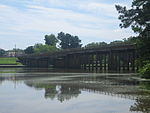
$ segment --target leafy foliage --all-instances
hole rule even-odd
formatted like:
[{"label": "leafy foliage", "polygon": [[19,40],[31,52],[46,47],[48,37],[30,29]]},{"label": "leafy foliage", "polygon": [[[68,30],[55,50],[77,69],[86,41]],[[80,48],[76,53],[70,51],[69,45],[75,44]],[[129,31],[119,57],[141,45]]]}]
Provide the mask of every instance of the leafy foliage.
[{"label": "leafy foliage", "polygon": [[148,63],[142,67],[139,71],[141,74],[143,78],[150,78],[150,62]]},{"label": "leafy foliage", "polygon": [[25,49],[24,52],[27,54],[38,53],[49,52],[53,52],[58,50],[61,48],[57,48],[56,45],[59,41],[60,46],[62,49],[75,48],[80,48],[82,46],[81,41],[78,37],[79,36],[73,36],[67,33],[66,34],[62,32],[60,32],[57,37],[54,35],[53,34],[49,35],[45,35],[45,45],[44,45],[40,43],[35,44],[34,46],[30,46]]},{"label": "leafy foliage", "polygon": [[33,46],[30,46],[28,47],[23,51],[27,54],[31,54],[34,53],[34,49]]},{"label": "leafy foliage", "polygon": [[124,40],[124,43],[129,44],[136,44],[137,42],[137,38],[139,37],[132,37],[132,36],[128,38],[126,39],[127,38],[122,39]]},{"label": "leafy foliage", "polygon": [[95,42],[97,43],[93,42],[91,43],[90,43],[86,45],[85,44],[85,48],[93,48],[100,47],[104,47],[108,45],[106,42]]},{"label": "leafy foliage", "polygon": [[56,44],[58,41],[56,37],[54,37],[56,36],[52,34],[50,35],[45,35],[45,39],[43,40],[45,40],[45,44],[52,46],[56,46]]},{"label": "leafy foliage", "polygon": [[34,48],[34,52],[37,53],[49,52],[53,52],[59,50],[59,49],[54,46],[48,45],[39,44],[35,44]]},{"label": "leafy foliage", "polygon": [[53,52],[59,50],[59,49],[54,46],[49,45],[45,44],[47,45],[40,44],[42,43],[38,43],[33,46],[30,46],[28,47],[24,50],[26,54],[38,53],[49,52]]},{"label": "leafy foliage", "polygon": [[95,42],[97,43],[93,42],[86,45],[85,44],[85,48],[92,48],[103,47],[112,46],[116,46],[128,44],[134,44],[136,41],[136,37],[129,37],[131,38],[121,40],[117,40],[113,41],[108,44],[105,42]]},{"label": "leafy foliage", "polygon": [[150,60],[150,0],[133,0],[131,9],[126,10],[128,9],[125,7],[123,7],[119,5],[116,5],[116,8],[119,14],[119,18],[121,21],[120,27],[122,28],[126,28],[130,26],[134,32],[140,34],[135,38],[134,38],[137,45],[138,53],[139,53],[140,65],[142,66],[144,65],[143,61]]},{"label": "leafy foliage", "polygon": [[79,36],[73,36],[67,33],[66,34],[62,32],[60,32],[59,34],[58,32],[58,37],[57,37],[60,41],[60,45],[62,49],[73,48],[79,48],[83,45],[81,43],[80,45],[81,41],[78,37]]},{"label": "leafy foliage", "polygon": [[6,51],[2,49],[0,49],[0,56],[4,56],[5,55]]},{"label": "leafy foliage", "polygon": [[124,44],[124,41],[120,40],[115,40],[117,41],[110,42],[110,45],[120,45]]},{"label": "leafy foliage", "polygon": [[130,26],[131,26],[133,31],[139,33],[143,32],[148,25],[147,22],[150,21],[150,1],[148,0],[133,0],[132,4],[132,8],[128,10],[127,9],[126,7],[123,7],[119,5],[116,5],[116,8],[118,12],[120,15],[119,14],[119,19],[120,19],[122,23],[120,25],[121,28],[126,28]]}]

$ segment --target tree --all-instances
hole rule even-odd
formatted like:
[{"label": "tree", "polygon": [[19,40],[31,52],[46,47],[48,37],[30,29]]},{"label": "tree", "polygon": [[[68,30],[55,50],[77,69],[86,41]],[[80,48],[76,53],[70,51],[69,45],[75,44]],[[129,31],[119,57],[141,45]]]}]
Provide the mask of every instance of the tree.
[{"label": "tree", "polygon": [[44,45],[41,43],[36,43],[33,48],[39,48]]},{"label": "tree", "polygon": [[58,42],[57,37],[56,39],[55,35],[51,34],[52,35],[45,35],[45,39],[43,40],[45,40],[45,44],[52,46],[55,46],[56,48],[56,43]]},{"label": "tree", "polygon": [[39,44],[35,44],[34,47],[34,52],[37,53],[49,52],[53,52],[58,50],[59,49],[54,46],[49,45],[45,44],[47,45]]},{"label": "tree", "polygon": [[131,36],[128,38],[124,38],[123,40],[125,44],[136,44],[136,41],[138,37]]},{"label": "tree", "polygon": [[73,48],[79,48],[83,45],[81,43],[80,45],[81,41],[78,37],[79,36],[73,36],[67,33],[66,34],[62,32],[60,32],[59,34],[58,32],[58,37],[57,37],[60,41],[60,45],[62,49]]},{"label": "tree", "polygon": [[34,53],[34,49],[33,46],[30,46],[28,47],[23,51],[27,54],[31,54]]},{"label": "tree", "polygon": [[91,43],[90,43],[86,45],[85,44],[85,48],[93,48],[100,47],[104,47],[108,45],[106,42],[95,42],[97,43],[93,42]]},{"label": "tree", "polygon": [[2,49],[0,49],[0,56],[4,56],[5,55],[6,51]]},{"label": "tree", "polygon": [[150,60],[150,29],[150,0],[133,0],[131,9],[128,9],[128,11],[126,7],[119,6],[121,5],[116,5],[116,8],[119,14],[119,18],[121,21],[120,27],[122,28],[126,28],[131,26],[131,27],[134,32],[139,34],[136,39],[135,41],[137,44],[138,51],[140,55],[141,63],[146,60]]},{"label": "tree", "polygon": [[124,41],[120,40],[116,40],[109,43],[111,44],[108,44],[113,46],[116,45],[121,45],[125,44]]},{"label": "tree", "polygon": [[141,33],[149,26],[148,23],[150,20],[150,1],[148,0],[133,0],[132,4],[132,8],[128,10],[127,9],[126,7],[123,7],[119,5],[116,5],[116,8],[118,12],[120,15],[119,14],[119,19],[120,19],[122,23],[120,25],[121,28],[126,28],[130,26],[132,27],[133,31],[137,33]]}]

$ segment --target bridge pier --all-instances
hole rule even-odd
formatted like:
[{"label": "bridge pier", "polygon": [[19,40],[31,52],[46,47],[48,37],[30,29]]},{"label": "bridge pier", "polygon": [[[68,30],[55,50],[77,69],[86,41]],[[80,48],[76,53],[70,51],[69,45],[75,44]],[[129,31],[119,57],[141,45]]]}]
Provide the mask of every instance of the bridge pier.
[{"label": "bridge pier", "polygon": [[53,63],[53,67],[56,68],[64,68],[65,66],[65,58],[64,57],[60,57],[56,59],[52,59],[54,60]]},{"label": "bridge pier", "polygon": [[104,57],[104,71],[106,71],[107,67],[106,68],[107,64],[107,54],[105,52]]},{"label": "bridge pier", "polygon": [[81,68],[81,60],[80,62],[81,58],[81,55],[79,54],[73,54],[75,55],[70,54],[68,55],[67,56],[65,62],[66,65],[67,63],[66,68],[73,68],[76,69],[74,68],[79,69]]},{"label": "bridge pier", "polygon": [[99,59],[99,63],[100,71],[102,71],[102,54],[100,54],[98,55]]},{"label": "bridge pier", "polygon": [[132,62],[131,63],[132,67],[132,71],[135,71],[135,52],[132,52]]},{"label": "bridge pier", "polygon": [[95,64],[96,62],[95,67],[97,69],[95,69],[97,73],[98,69],[98,53],[96,53],[96,59]]}]

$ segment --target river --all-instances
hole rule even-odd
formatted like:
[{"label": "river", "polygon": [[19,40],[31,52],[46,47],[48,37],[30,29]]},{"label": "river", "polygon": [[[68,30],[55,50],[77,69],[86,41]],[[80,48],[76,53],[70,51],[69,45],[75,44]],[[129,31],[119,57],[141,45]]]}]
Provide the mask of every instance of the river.
[{"label": "river", "polygon": [[93,73],[85,72],[78,70],[63,70],[43,69],[31,68],[33,69],[27,68],[0,68],[0,113],[138,113],[150,113],[150,82],[143,81],[139,79],[137,79],[137,75],[134,73]]}]

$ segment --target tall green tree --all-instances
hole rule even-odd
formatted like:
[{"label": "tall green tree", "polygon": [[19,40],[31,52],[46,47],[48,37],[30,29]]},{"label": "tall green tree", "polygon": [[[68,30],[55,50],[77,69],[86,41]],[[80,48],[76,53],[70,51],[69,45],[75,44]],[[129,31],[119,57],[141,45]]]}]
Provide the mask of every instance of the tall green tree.
[{"label": "tall green tree", "polygon": [[54,37],[56,36],[52,34],[50,35],[45,35],[45,39],[43,40],[45,40],[45,44],[52,46],[56,46],[56,44],[58,41],[56,37]]},{"label": "tall green tree", "polygon": [[150,0],[133,0],[132,5],[130,9],[127,9],[125,6],[123,7],[119,5],[116,5],[116,8],[119,14],[119,18],[121,21],[120,27],[122,28],[126,28],[131,27],[134,32],[139,34],[136,38],[135,42],[137,43],[137,47],[140,55],[140,59],[144,60],[150,60]]},{"label": "tall green tree", "polygon": [[67,33],[66,34],[62,32],[60,32],[59,34],[58,32],[58,37],[57,37],[60,41],[60,45],[62,49],[73,48],[80,48],[82,46],[81,41],[78,36],[73,36]]},{"label": "tall green tree", "polygon": [[33,46],[30,46],[28,47],[23,51],[27,54],[31,54],[34,53],[34,49]]},{"label": "tall green tree", "polygon": [[0,56],[4,56],[5,55],[6,51],[2,49],[0,49]]}]

